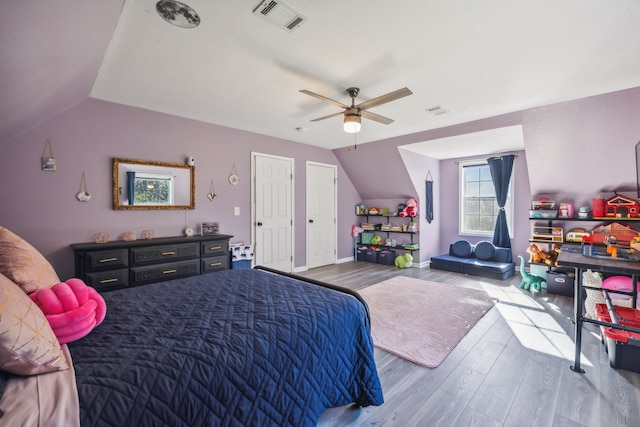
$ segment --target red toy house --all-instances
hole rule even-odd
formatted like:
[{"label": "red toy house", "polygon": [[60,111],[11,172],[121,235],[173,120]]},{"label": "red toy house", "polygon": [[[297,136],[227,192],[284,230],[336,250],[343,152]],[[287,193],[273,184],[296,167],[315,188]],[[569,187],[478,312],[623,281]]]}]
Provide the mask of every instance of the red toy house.
[{"label": "red toy house", "polygon": [[629,227],[628,227],[615,222],[597,227],[592,230],[590,239],[585,239],[592,244],[604,245],[605,237],[614,236],[618,242],[630,242],[636,237],[640,236],[640,232],[634,230]]},{"label": "red toy house", "polygon": [[605,216],[608,217],[627,218],[625,217],[634,218],[638,218],[640,208],[637,201],[631,198],[619,195],[616,195],[606,201],[605,210]]}]

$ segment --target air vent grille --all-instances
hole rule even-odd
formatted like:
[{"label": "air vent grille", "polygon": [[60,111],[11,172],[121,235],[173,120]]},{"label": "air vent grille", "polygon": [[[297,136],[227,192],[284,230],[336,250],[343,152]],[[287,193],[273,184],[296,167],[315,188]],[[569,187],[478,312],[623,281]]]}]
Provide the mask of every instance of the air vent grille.
[{"label": "air vent grille", "polygon": [[252,12],[280,28],[290,32],[298,28],[306,19],[290,7],[279,1],[262,1]]}]

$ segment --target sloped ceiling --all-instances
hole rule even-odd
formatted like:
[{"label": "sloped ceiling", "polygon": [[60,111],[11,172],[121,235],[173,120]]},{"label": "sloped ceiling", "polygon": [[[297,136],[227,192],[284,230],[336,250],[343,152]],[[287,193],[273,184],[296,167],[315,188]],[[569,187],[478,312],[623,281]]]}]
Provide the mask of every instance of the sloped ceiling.
[{"label": "sloped ceiling", "polygon": [[[548,104],[640,86],[640,2],[633,0],[607,2],[599,0],[527,1],[409,0],[398,3],[378,0],[364,2],[287,0],[285,4],[307,18],[300,27],[290,33],[252,14],[258,0],[185,0],[202,18],[199,26],[188,30],[169,24],[156,13],[156,0],[98,1],[75,0],[3,2],[0,6],[0,48],[1,60],[0,142],[21,133],[90,96],[99,99],[254,132],[331,149],[380,140]],[[372,109],[376,113],[396,120],[389,126],[363,119],[363,130],[354,136],[343,133],[340,116],[313,123],[309,120],[341,111],[338,107],[298,92],[303,88],[345,103],[350,102],[344,91],[349,86],[360,86],[360,102],[406,86],[415,94]],[[450,112],[441,116],[431,115],[425,110],[439,105]]]}]

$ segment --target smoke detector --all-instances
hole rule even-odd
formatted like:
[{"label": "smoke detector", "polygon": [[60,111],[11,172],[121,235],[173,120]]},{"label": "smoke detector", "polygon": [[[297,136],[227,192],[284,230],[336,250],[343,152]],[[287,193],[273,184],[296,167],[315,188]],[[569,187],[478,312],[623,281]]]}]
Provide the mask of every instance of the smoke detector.
[{"label": "smoke detector", "polygon": [[439,105],[438,105],[426,109],[427,112],[435,116],[443,115],[449,113],[449,110]]},{"label": "smoke detector", "polygon": [[253,11],[254,14],[259,16],[286,31],[291,32],[298,28],[306,19],[289,6],[279,1],[271,1],[267,0],[260,3]]}]

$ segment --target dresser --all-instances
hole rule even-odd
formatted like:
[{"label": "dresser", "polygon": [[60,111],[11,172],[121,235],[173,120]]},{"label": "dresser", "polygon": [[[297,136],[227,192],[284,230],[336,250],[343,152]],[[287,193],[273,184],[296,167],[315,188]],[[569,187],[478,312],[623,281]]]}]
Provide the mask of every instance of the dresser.
[{"label": "dresser", "polygon": [[75,254],[75,276],[81,279],[88,285],[101,292],[130,286],[134,286],[209,273],[229,268],[229,241],[232,236],[219,234],[204,236],[155,238],[131,241],[116,241],[105,243],[80,243],[69,245]]}]

